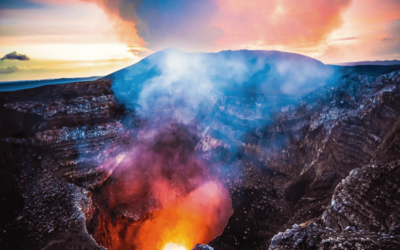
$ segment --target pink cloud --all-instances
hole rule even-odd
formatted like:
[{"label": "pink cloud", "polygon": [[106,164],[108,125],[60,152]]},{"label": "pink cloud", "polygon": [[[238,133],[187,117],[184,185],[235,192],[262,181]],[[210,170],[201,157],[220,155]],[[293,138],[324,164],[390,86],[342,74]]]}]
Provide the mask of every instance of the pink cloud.
[{"label": "pink cloud", "polygon": [[310,47],[318,44],[324,41],[331,32],[342,24],[342,14],[349,6],[352,0],[317,0],[313,1],[295,0],[256,0],[252,1],[240,0],[231,1],[229,0],[217,0],[220,7],[220,14],[216,19],[215,25],[221,27],[225,33],[225,37],[217,41],[217,44],[222,47],[230,47],[245,46],[248,44],[256,44],[260,46],[278,45],[300,47]]}]

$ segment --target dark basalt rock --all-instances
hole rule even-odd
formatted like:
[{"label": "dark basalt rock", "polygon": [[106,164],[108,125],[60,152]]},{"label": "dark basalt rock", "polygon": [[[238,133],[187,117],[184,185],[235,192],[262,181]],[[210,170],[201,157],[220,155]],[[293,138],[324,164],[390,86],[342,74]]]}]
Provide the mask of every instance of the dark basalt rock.
[{"label": "dark basalt rock", "polygon": [[399,236],[363,231],[354,230],[354,231],[337,232],[329,228],[314,223],[310,223],[306,225],[294,225],[291,229],[287,229],[286,232],[280,233],[273,238],[268,250],[290,249],[338,249],[398,249],[399,243]]},{"label": "dark basalt rock", "polygon": [[198,244],[191,250],[214,250],[213,248],[207,245]]},{"label": "dark basalt rock", "polygon": [[[189,132],[197,137],[194,152],[205,161],[210,169],[214,169],[231,194],[234,212],[221,235],[208,244],[216,250],[237,249],[303,249],[399,249],[399,223],[398,198],[400,133],[400,70],[385,75],[367,76],[354,73],[343,77],[337,85],[325,86],[301,97],[285,97],[290,100],[280,101],[283,97],[259,96],[216,96],[216,101],[204,109],[215,111],[200,124]],[[116,101],[111,90],[111,80],[99,80],[91,82],[62,84],[4,93],[0,93],[0,170],[0,194],[1,204],[0,249],[102,249],[90,234],[101,221],[99,189],[107,184],[121,157],[136,138],[140,138],[149,126],[143,119]],[[118,216],[126,220],[134,220],[121,212]]]},{"label": "dark basalt rock", "polygon": [[388,163],[373,164],[352,170],[349,176],[336,186],[330,205],[318,219],[318,224],[312,222],[294,226],[283,233],[279,233],[273,238],[269,249],[382,249],[398,249],[400,243],[399,232],[399,213],[400,215],[398,188],[399,179],[398,172],[400,165],[400,161],[396,160]]},{"label": "dark basalt rock", "polygon": [[[92,82],[61,84],[11,92],[0,93],[0,111],[2,119],[0,124],[1,180],[1,188],[0,192],[2,204],[0,249],[102,249],[87,232],[86,225],[95,212],[89,189],[101,184],[110,174],[115,164],[115,159],[129,139],[120,121],[123,111],[114,100],[110,87],[110,82],[100,80]],[[93,162],[93,155],[98,155],[97,161]]]},{"label": "dark basalt rock", "polygon": [[[271,239],[276,233],[290,227],[319,217],[329,205],[336,185],[354,169],[362,167],[380,155],[389,154],[386,158],[394,157],[396,145],[395,133],[400,110],[398,86],[399,82],[399,71],[377,77],[368,77],[355,74],[343,78],[337,87],[324,87],[302,97],[295,105],[281,108],[281,112],[275,114],[274,122],[258,134],[252,134],[252,141],[244,146],[242,159],[230,166],[236,168],[240,178],[229,178],[234,205],[236,200],[241,200],[223,233],[209,244],[216,249],[238,249],[242,248],[263,249],[269,245]],[[379,153],[380,148],[391,148],[383,145],[392,145],[392,149]]]},{"label": "dark basalt rock", "polygon": [[388,163],[372,164],[359,169],[352,170],[349,176],[336,186],[335,191],[329,206],[324,212],[321,218],[323,223],[327,226],[336,230],[343,230],[348,227],[354,227],[361,230],[386,233],[399,233],[400,210],[399,206],[400,202],[399,188],[398,186],[400,179],[399,173],[400,169],[400,161],[396,160]]}]

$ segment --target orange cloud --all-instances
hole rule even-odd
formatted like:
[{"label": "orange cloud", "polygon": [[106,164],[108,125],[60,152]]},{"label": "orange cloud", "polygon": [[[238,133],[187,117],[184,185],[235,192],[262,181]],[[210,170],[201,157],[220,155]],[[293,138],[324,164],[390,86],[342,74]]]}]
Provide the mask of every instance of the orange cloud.
[{"label": "orange cloud", "polygon": [[129,46],[144,47],[146,43],[143,40],[137,33],[137,31],[134,23],[127,21],[121,19],[116,16],[111,16],[111,21],[115,22],[114,23],[114,27],[115,31],[120,38],[122,42],[126,43]]},{"label": "orange cloud", "polygon": [[270,46],[280,46],[287,48],[301,49],[305,51],[312,47],[323,43],[331,32],[342,25],[342,14],[349,6],[352,0],[251,0],[207,0],[190,2],[180,1],[151,1],[147,2],[138,0],[81,0],[88,2],[94,2],[106,11],[112,20],[116,22],[116,31],[125,42],[138,45],[145,45],[143,39],[148,42],[147,47],[161,49],[166,47],[175,46],[183,48],[191,48],[196,41],[203,41],[193,50],[210,50],[249,48],[254,49],[266,49]]},{"label": "orange cloud", "polygon": [[[335,31],[330,42],[324,52],[317,58],[326,63],[338,63],[356,61],[381,60],[394,60],[400,58],[400,5],[398,0],[354,0],[350,9],[343,15],[344,23],[342,27]],[[356,37],[359,39],[351,40],[337,39],[345,37]]]},{"label": "orange cloud", "polygon": [[[110,20],[114,23],[114,32],[120,37],[121,41],[125,43],[129,46],[138,47],[144,47],[146,43],[144,41],[138,34],[136,27],[136,24],[133,19],[129,18],[127,19],[122,17],[120,1],[110,0],[80,0],[86,2],[94,2],[100,7],[105,10],[108,15]],[[134,7],[133,3],[132,5],[128,5],[124,6],[126,11],[131,11],[132,15],[134,14]]]},{"label": "orange cloud", "polygon": [[223,29],[225,33],[225,37],[217,41],[217,44],[222,47],[235,47],[246,46],[250,44],[263,48],[273,45],[289,46],[298,48],[311,47],[319,44],[324,41],[331,32],[342,24],[342,12],[349,7],[351,0],[315,0],[311,1],[307,0],[255,0],[251,1],[245,0],[217,0],[220,7],[220,14],[217,18],[215,24]]},{"label": "orange cloud", "polygon": [[[38,4],[44,5],[44,9],[20,10],[1,10],[1,19],[6,20],[0,30],[3,45],[13,46],[17,44],[62,43],[96,43],[123,42],[126,46],[126,50],[136,56],[141,57],[150,52],[170,47],[174,47],[187,51],[216,51],[230,49],[256,49],[279,50],[298,53],[318,58],[326,63],[365,60],[398,59],[400,42],[398,26],[400,14],[399,0],[195,0],[191,1],[179,0],[30,0]],[[43,25],[44,21],[53,25]]]}]

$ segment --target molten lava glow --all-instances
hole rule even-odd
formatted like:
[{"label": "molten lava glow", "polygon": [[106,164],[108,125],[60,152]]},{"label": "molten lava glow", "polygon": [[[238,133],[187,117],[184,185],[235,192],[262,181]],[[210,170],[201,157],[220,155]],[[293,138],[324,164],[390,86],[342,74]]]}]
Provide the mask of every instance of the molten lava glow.
[{"label": "molten lava glow", "polygon": [[175,204],[168,207],[156,213],[153,218],[144,222],[139,231],[136,240],[136,245],[143,250],[176,250],[191,249],[198,243],[207,243],[222,232],[223,228],[232,212],[229,205],[230,199],[228,193],[218,181],[211,181],[204,184],[185,197],[178,199]]},{"label": "molten lava glow", "polygon": [[[109,181],[102,188],[102,201],[105,205],[99,218],[99,223],[94,233],[94,237],[102,245],[111,250],[123,250],[127,249],[144,250],[190,250],[197,244],[205,244],[221,234],[229,218],[232,214],[232,203],[228,192],[219,181],[217,176],[202,159],[197,157],[193,150],[198,140],[187,129],[177,126],[162,131],[153,138],[146,138],[139,142],[125,155],[117,159],[118,165]],[[111,210],[115,217],[109,216]]]},{"label": "molten lava glow", "polygon": [[166,244],[166,246],[162,249],[165,250],[189,250],[185,247],[177,244],[175,244],[171,242],[171,243]]}]

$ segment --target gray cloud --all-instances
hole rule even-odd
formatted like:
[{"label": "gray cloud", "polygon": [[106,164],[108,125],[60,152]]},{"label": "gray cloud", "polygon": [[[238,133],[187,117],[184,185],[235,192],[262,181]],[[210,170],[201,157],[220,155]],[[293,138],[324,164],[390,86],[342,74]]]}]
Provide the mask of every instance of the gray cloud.
[{"label": "gray cloud", "polygon": [[12,52],[8,54],[7,54],[2,58],[0,60],[19,60],[23,61],[30,60],[30,58],[23,54],[17,54],[17,52],[13,51],[15,52]]},{"label": "gray cloud", "polygon": [[[130,22],[135,23],[138,35],[146,42],[146,47],[154,51],[160,50],[170,47],[177,47],[181,49],[188,50],[198,49],[203,50],[209,50],[215,47],[215,41],[219,38],[223,37],[223,32],[221,28],[216,27],[213,23],[213,19],[216,14],[219,6],[215,0],[195,0],[191,1],[183,0],[145,0],[82,0],[98,3],[108,13],[112,15],[117,15],[123,20]],[[129,36],[129,32],[124,35]]]},{"label": "gray cloud", "polygon": [[44,5],[43,4],[35,3],[31,1],[27,0],[0,0],[0,9],[36,9],[44,7]]},{"label": "gray cloud", "polygon": [[4,68],[0,68],[0,74],[8,74],[16,72],[21,70],[21,69],[15,66],[11,66],[11,67]]}]

